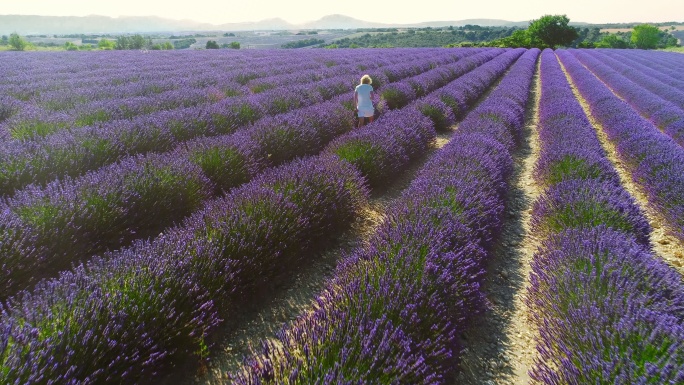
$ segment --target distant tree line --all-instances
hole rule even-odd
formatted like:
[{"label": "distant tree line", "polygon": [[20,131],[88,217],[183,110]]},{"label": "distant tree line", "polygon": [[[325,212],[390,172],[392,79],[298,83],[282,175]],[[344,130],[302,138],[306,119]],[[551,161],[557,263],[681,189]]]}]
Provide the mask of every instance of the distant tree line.
[{"label": "distant tree line", "polygon": [[664,48],[678,46],[678,39],[668,31],[664,31],[653,25],[643,24],[634,26],[632,31],[612,33],[602,32],[600,27],[580,28],[569,26],[569,19],[564,15],[545,15],[539,19],[531,21],[527,29],[516,31],[510,36],[482,44],[482,46],[507,47],[522,47],[555,48],[559,46],[581,48],[630,48],[649,49]]},{"label": "distant tree line", "polygon": [[[429,47],[526,47],[550,48],[561,47],[588,48],[663,48],[677,46],[679,40],[668,31],[663,31],[654,26],[630,25],[633,31],[615,33],[601,32],[602,25],[581,28],[570,26],[566,15],[546,15],[530,22],[528,28],[512,27],[490,27],[475,25],[466,25],[458,27],[451,26],[443,28],[414,28],[401,32],[393,28],[373,29],[358,29],[367,33],[359,37],[338,39],[328,44],[321,44],[320,47],[328,48]],[[669,26],[683,23],[659,23]]]},{"label": "distant tree line", "polygon": [[174,40],[173,43],[172,43],[175,49],[186,49],[197,42],[197,40],[193,38],[188,38],[186,39]]},{"label": "distant tree line", "polygon": [[450,45],[461,45],[470,46],[509,36],[520,28],[514,27],[483,27],[474,25],[459,27],[449,27],[437,29],[428,27],[417,29],[410,29],[404,32],[400,32],[395,29],[382,29],[387,32],[377,33],[367,33],[357,38],[344,38],[336,40],[331,44],[323,46],[327,48],[354,48],[363,47],[367,48],[414,47],[440,47]]},{"label": "distant tree line", "polygon": [[311,39],[307,39],[289,42],[280,46],[283,48],[288,49],[301,48],[303,47],[317,45],[325,43],[325,41],[321,39],[317,39],[313,38]]}]

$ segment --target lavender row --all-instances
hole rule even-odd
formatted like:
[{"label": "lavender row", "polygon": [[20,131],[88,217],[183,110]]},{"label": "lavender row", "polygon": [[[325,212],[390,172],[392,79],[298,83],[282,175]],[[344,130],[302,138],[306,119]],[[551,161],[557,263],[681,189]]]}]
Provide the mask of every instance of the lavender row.
[{"label": "lavender row", "polygon": [[[239,83],[240,79],[234,79],[241,71],[237,69],[221,75],[231,81],[211,82],[202,80],[200,75],[195,75],[190,80],[183,78],[177,81],[172,77],[166,80],[167,85],[177,83],[171,90],[153,93],[162,87],[146,86],[145,90],[152,90],[152,94],[133,97],[139,87],[134,82],[133,87],[120,86],[119,97],[102,100],[100,96],[101,89],[94,87],[83,87],[85,91],[59,90],[51,92],[45,101],[45,95],[41,95],[36,104],[28,104],[10,119],[3,123],[6,139],[31,139],[37,136],[45,136],[57,131],[104,123],[114,120],[131,119],[136,116],[149,114],[154,112],[208,104],[230,96],[248,95],[274,88],[294,85],[298,87],[311,83],[333,77],[340,79],[346,74],[347,82],[342,83],[348,88],[353,85],[353,74],[358,73],[358,65],[373,65],[373,57],[343,68],[301,68],[297,71],[249,80],[246,84]],[[300,57],[293,63],[288,64],[294,68],[306,61]],[[251,85],[252,81],[264,79],[261,83]],[[39,104],[47,104],[50,108],[41,108]],[[195,87],[187,83],[198,83]]]},{"label": "lavender row", "polygon": [[574,95],[566,77],[553,51],[548,49],[542,53],[541,70],[541,100],[539,110],[539,133],[541,148],[539,159],[535,167],[534,176],[538,183],[547,189],[535,203],[533,211],[536,214],[531,223],[536,234],[546,236],[571,228],[605,224],[620,231],[631,233],[644,245],[648,245],[651,228],[633,199],[622,187],[617,173],[607,158],[594,129]]},{"label": "lavender row", "polygon": [[50,276],[89,256],[125,245],[136,239],[143,239],[156,234],[200,208],[210,197],[220,194],[248,181],[268,167],[275,166],[299,156],[317,153],[330,141],[353,127],[353,116],[339,101],[331,101],[291,113],[263,119],[248,130],[239,134],[193,140],[168,153],[133,156],[78,178],[54,181],[42,189],[34,186],[18,191],[14,197],[6,199],[0,205],[3,216],[0,220],[0,231],[4,238],[4,246],[0,254],[0,276],[2,299],[44,277]]},{"label": "lavender row", "polygon": [[[73,180],[69,179],[51,183],[45,188],[31,187],[2,202],[4,216],[0,221],[0,232],[6,235],[6,244],[0,255],[2,266],[3,298],[46,276],[50,276],[73,263],[108,249],[112,249],[155,234],[199,208],[209,197],[245,182],[265,168],[280,164],[299,156],[315,154],[334,138],[352,128],[352,115],[342,105],[339,100],[264,119],[237,135],[197,140],[163,155],[136,156]],[[390,175],[386,167],[404,167],[413,157],[425,151],[431,137],[431,123],[417,110],[407,115],[405,111],[388,114],[366,130],[358,131],[337,141],[328,152],[342,154],[361,169],[372,185],[379,175]],[[514,59],[509,53],[493,63],[504,61],[500,72]],[[396,131],[396,135],[385,137],[390,129]],[[421,142],[423,147],[407,147]],[[451,88],[460,88],[459,82]]]},{"label": "lavender row", "polygon": [[62,275],[57,280],[45,281],[30,293],[22,293],[4,308],[0,329],[0,379],[2,383],[142,383],[156,374],[162,364],[202,349],[208,341],[209,335],[222,319],[239,310],[241,301],[247,300],[254,291],[286,278],[285,273],[317,250],[332,235],[347,227],[368,196],[363,180],[353,166],[334,158],[309,158],[270,171],[210,205],[184,222],[183,226],[171,230],[151,242],[139,242],[134,247],[90,262]]},{"label": "lavender row", "polygon": [[551,186],[567,180],[599,180],[618,186],[620,182],[619,176],[607,157],[593,127],[573,92],[555,54],[550,50],[545,50],[541,57],[541,101],[539,107],[539,121],[538,130],[540,145],[540,154],[533,173],[536,182],[543,186]]},{"label": "lavender row", "polygon": [[[153,151],[169,151],[181,142],[199,136],[213,136],[232,132],[267,114],[287,110],[303,103],[308,91],[329,96],[348,90],[340,87],[347,82],[343,79],[331,79],[328,83],[322,82],[317,89],[304,89],[302,95],[274,90],[247,98],[226,99],[202,108],[189,108],[152,114],[133,121],[120,121],[97,128],[87,128],[71,132],[63,132],[38,141],[4,146],[0,171],[1,191],[7,194],[30,183],[43,183],[62,176],[75,176],[113,162],[125,156]],[[312,98],[307,98],[311,102],[319,102]],[[270,111],[266,111],[266,106],[270,106]]]},{"label": "lavender row", "polygon": [[[443,86],[453,80],[457,78],[497,56],[501,54],[507,50],[488,50],[482,53],[468,57],[453,64],[444,66],[433,70],[424,72],[419,75],[389,84],[383,87],[378,91],[381,96],[381,100],[377,107],[381,110],[393,109],[402,107],[406,105],[416,98],[425,96],[432,91]],[[484,69],[478,68],[481,72]]]},{"label": "lavender row", "polygon": [[[359,66],[372,68],[377,59],[370,57],[356,63],[342,67],[328,67],[321,63],[322,68],[306,68],[302,63],[311,60],[302,54],[288,65],[299,70],[277,75],[253,79],[249,77],[242,79],[235,77],[240,71],[236,70],[220,75],[231,80],[227,82],[223,81],[219,84],[201,79],[201,75],[195,75],[190,79],[182,78],[177,81],[172,77],[167,79],[163,86],[145,84],[143,88],[146,94],[133,97],[138,92],[139,86],[136,82],[132,88],[127,86],[119,86],[118,98],[110,98],[102,100],[100,88],[89,86],[66,90],[59,90],[40,95],[36,105],[29,104],[10,120],[4,123],[7,139],[30,139],[36,136],[44,136],[59,130],[92,125],[119,119],[130,119],[136,116],[159,111],[206,104],[228,96],[246,95],[284,86],[299,86],[333,77],[339,78],[343,75],[347,75],[347,80],[344,84],[348,89],[354,82],[353,74],[359,73]],[[453,55],[443,55],[430,58],[430,62],[413,62],[411,69],[414,73],[422,68],[427,69],[436,64],[442,64],[469,52],[459,51]],[[49,106],[47,110],[39,107],[40,103]],[[170,90],[164,90],[168,84],[173,85]],[[277,62],[270,66],[278,69]]]},{"label": "lavender row", "polygon": [[[652,121],[654,125],[676,141],[680,146],[684,147],[684,92],[674,92],[672,87],[652,82],[647,76],[640,73],[636,73],[628,78],[621,75],[619,66],[624,68],[621,63],[607,61],[613,59],[604,59],[595,54],[589,54],[576,50],[569,51],[592,72],[593,72],[619,96],[643,116]],[[661,91],[656,93],[649,92],[655,88]],[[670,94],[672,97],[663,97]]]},{"label": "lavender row", "polygon": [[539,329],[540,339],[537,349],[539,355],[530,374],[535,383],[553,384],[615,383],[628,384],[643,383],[674,384],[684,382],[684,290],[680,275],[654,256],[648,248],[637,242],[634,236],[597,224],[584,228],[570,228],[548,237],[535,255],[532,263],[531,284],[527,300],[533,321]]},{"label": "lavender row", "polygon": [[622,63],[641,73],[642,76],[646,76],[651,79],[654,79],[662,83],[681,89],[684,88],[684,78],[676,70],[670,72],[671,68],[667,66],[663,67],[663,63],[659,60],[648,60],[644,63],[641,53],[636,51],[628,55],[622,55],[612,50],[601,50],[602,57],[603,56],[609,57]]},{"label": "lavender row", "polygon": [[[265,342],[259,355],[249,358],[242,369],[233,375],[233,384],[319,383],[324,384],[343,383],[432,384],[447,383],[453,379],[459,358],[459,335],[471,317],[482,310],[484,297],[479,287],[487,254],[485,246],[500,226],[507,177],[512,169],[512,159],[506,145],[495,139],[500,136],[499,128],[486,132],[494,113],[499,113],[502,121],[506,121],[511,112],[503,105],[497,112],[492,108],[504,99],[524,113],[538,50],[530,50],[520,59],[492,94],[494,102],[485,102],[466,117],[467,127],[482,127],[476,134],[460,129],[448,145],[420,171],[419,175],[389,210],[385,221],[366,247],[358,248],[342,262],[316,302],[313,312],[300,317],[277,335],[277,342]],[[523,118],[508,127],[510,136],[517,137]]]},{"label": "lavender row", "polygon": [[[677,79],[669,76],[658,76],[657,72],[646,66],[635,63],[617,59],[605,54],[601,50],[589,53],[589,56],[603,65],[598,67],[600,71],[603,66],[611,68],[625,78],[646,89],[651,92],[683,109],[684,109],[684,94],[680,86],[684,86],[684,82],[678,82]],[[581,62],[587,53],[580,50],[570,50]]]},{"label": "lavender row", "polygon": [[[538,356],[530,373],[535,383],[552,384],[585,383],[653,383],[680,382],[684,373],[681,369],[684,358],[684,328],[673,326],[684,318],[684,288],[677,274],[651,253],[648,246],[649,226],[635,201],[620,185],[613,170],[607,166],[607,160],[594,131],[574,95],[553,51],[545,50],[542,55],[541,72],[540,135],[542,150],[535,172],[536,180],[547,188],[533,206],[532,229],[542,240],[542,246],[535,254],[532,264],[531,283],[526,301],[531,310],[532,320],[540,332],[537,346]],[[568,146],[572,158],[553,158],[549,153]],[[567,120],[578,122],[567,131]]]},{"label": "lavender row", "polygon": [[665,225],[679,238],[684,239],[684,149],[676,144],[673,139],[660,132],[657,128],[643,118],[628,105],[616,96],[567,51],[558,51],[558,56],[573,79],[580,93],[588,102],[592,113],[602,125],[611,140],[615,143],[619,156],[631,173],[634,180],[644,188],[650,205],[666,219]]},{"label": "lavender row", "polygon": [[645,51],[637,50],[629,52],[629,55],[625,55],[626,52],[621,52],[624,50],[606,50],[611,56],[632,62],[636,62],[649,68],[654,75],[662,75],[684,83],[684,76],[681,71],[684,67],[684,63],[681,57],[678,53],[674,53],[658,51]]},{"label": "lavender row", "polygon": [[[426,116],[430,125],[434,129],[446,130],[465,111],[487,90],[496,79],[502,75],[523,52],[523,50],[511,50],[482,65],[426,96],[415,101],[397,112],[391,111],[384,114],[382,120],[368,125],[366,129],[354,131],[337,139],[330,144],[329,151],[349,161],[362,171],[371,187],[378,187],[386,184],[387,180],[409,164],[416,156],[425,152],[427,142],[420,140],[425,145],[417,147],[415,137],[426,138],[426,123],[421,123],[420,116]],[[401,127],[394,135],[386,135],[392,128]],[[451,103],[444,103],[445,99]]]},{"label": "lavender row", "polygon": [[[192,52],[169,52],[144,55],[128,52],[120,52],[96,53],[92,52],[75,55],[61,53],[32,53],[27,55],[3,53],[4,59],[2,69],[6,75],[0,84],[3,90],[23,100],[27,100],[37,97],[47,91],[64,90],[74,87],[80,88],[95,87],[126,87],[131,83],[149,84],[154,87],[160,80],[164,82],[185,78],[191,72],[190,84],[200,85],[215,81],[219,73],[243,84],[251,78],[263,77],[293,72],[341,63],[354,64],[338,54],[329,53],[323,58],[313,52],[293,58],[284,53],[272,52],[266,55],[256,55],[251,52]],[[372,56],[359,53],[356,58]],[[389,57],[379,52],[376,56]]]},{"label": "lavender row", "polygon": [[[156,366],[176,354],[187,354],[197,348],[221,317],[227,317],[251,291],[262,285],[286,278],[285,273],[301,262],[302,257],[316,252],[311,248],[347,226],[367,195],[364,180],[351,164],[334,156],[327,155],[298,161],[266,173],[184,221],[183,226],[173,229],[151,242],[140,242],[130,249],[110,254],[80,267],[74,273],[63,273],[59,280],[43,282],[32,294],[23,293],[11,301],[13,305],[5,311],[4,320],[7,332],[3,337],[11,349],[3,353],[5,380],[31,383],[38,375],[68,383],[72,381],[116,382],[120,381],[135,382],[154,374]],[[427,132],[422,138],[406,137],[406,152],[425,147],[434,135],[429,119],[423,116],[417,124]],[[417,116],[406,107],[391,114],[405,114],[400,125],[385,133],[390,138],[417,126],[408,120]],[[49,335],[50,324],[69,323],[70,318],[79,325],[68,335]],[[36,339],[24,334],[29,321],[34,329],[46,327],[46,333]],[[55,362],[52,357],[62,357],[62,351],[54,347],[65,347],[68,358]],[[21,363],[38,356],[37,365],[29,368]],[[101,349],[110,340],[119,340],[118,346]],[[67,310],[56,314],[55,307],[67,306]],[[88,319],[82,319],[82,309],[88,309]],[[118,293],[111,301],[104,293]],[[117,313],[126,313],[125,319],[117,318]],[[35,309],[31,314],[23,313],[28,308]],[[73,302],[69,298],[84,298]]]}]

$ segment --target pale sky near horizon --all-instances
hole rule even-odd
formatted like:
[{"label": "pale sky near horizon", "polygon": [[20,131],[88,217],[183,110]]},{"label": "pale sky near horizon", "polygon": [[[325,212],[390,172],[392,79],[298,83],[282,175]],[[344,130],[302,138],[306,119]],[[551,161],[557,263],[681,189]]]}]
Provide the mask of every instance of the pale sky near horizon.
[{"label": "pale sky near horizon", "polygon": [[0,0],[0,15],[17,15],[80,16],[93,15],[116,16],[156,16],[174,19],[187,19],[215,24],[256,21],[278,17],[295,24],[319,19],[329,14],[340,14],[367,21],[386,23],[412,23],[428,21],[442,21],[472,19],[500,19],[510,21],[527,21],[548,14],[565,14],[574,22],[603,23],[684,21],[684,2],[680,0],[655,0],[647,1],[625,0],[579,0],[561,1],[539,0],[491,0],[487,1],[425,0],[413,1],[391,0],[321,0],[317,1],[305,0],[194,0],[190,1],[100,0]]}]

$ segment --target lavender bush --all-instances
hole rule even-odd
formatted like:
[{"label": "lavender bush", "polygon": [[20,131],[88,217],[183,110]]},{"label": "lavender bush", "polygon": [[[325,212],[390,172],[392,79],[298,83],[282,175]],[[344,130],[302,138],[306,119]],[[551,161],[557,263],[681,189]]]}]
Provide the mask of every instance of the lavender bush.
[{"label": "lavender bush", "polygon": [[549,238],[535,257],[528,300],[535,322],[540,330],[539,356],[531,374],[535,381],[546,384],[589,383],[599,382],[622,383],[677,383],[684,380],[684,329],[681,324],[684,317],[684,290],[679,275],[635,241],[631,236],[602,227],[592,229],[569,230]]}]

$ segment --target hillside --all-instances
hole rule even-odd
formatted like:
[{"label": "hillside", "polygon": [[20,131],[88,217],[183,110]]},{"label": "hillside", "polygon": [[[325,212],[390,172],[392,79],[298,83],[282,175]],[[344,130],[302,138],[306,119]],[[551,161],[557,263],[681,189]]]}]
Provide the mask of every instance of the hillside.
[{"label": "hillside", "polygon": [[410,24],[389,24],[365,21],[342,15],[329,15],[317,20],[301,24],[292,24],[280,18],[268,19],[254,22],[215,24],[203,23],[190,20],[178,20],[166,19],[154,16],[120,17],[116,18],[94,15],[79,17],[71,16],[67,17],[26,15],[0,15],[0,34],[8,34],[14,32],[24,35],[37,34],[137,33],[192,31],[239,31],[262,30],[319,29],[396,28],[416,27],[420,28],[431,27],[475,25],[488,26],[526,26],[528,21],[516,22],[492,19],[474,19],[443,21],[435,21]]}]

